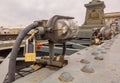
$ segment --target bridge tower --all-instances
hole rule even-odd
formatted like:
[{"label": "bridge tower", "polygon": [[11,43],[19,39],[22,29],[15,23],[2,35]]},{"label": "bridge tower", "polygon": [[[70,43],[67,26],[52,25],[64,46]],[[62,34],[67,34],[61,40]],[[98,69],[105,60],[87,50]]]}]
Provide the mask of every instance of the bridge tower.
[{"label": "bridge tower", "polygon": [[84,24],[81,26],[84,28],[89,28],[100,27],[104,26],[105,22],[104,15],[104,10],[105,6],[104,1],[97,0],[93,0],[87,4],[85,4],[85,6],[87,10],[86,11],[86,15]]}]

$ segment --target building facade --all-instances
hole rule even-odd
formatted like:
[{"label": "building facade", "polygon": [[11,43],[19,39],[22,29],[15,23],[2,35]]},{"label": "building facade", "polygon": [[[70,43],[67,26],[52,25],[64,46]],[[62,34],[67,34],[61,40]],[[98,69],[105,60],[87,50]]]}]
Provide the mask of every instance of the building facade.
[{"label": "building facade", "polygon": [[24,29],[22,28],[11,28],[13,29],[9,28],[0,27],[0,34],[19,34],[20,31]]},{"label": "building facade", "polygon": [[105,21],[106,24],[110,26],[110,25],[114,23],[118,23],[119,24],[118,20],[119,22],[120,20],[120,12],[113,12],[109,13],[105,13],[104,15]]}]

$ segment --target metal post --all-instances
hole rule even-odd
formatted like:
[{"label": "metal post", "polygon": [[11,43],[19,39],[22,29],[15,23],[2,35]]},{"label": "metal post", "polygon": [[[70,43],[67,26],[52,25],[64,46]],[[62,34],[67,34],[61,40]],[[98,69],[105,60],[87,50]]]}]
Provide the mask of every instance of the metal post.
[{"label": "metal post", "polygon": [[50,41],[49,42],[49,52],[50,62],[52,65],[52,61],[54,57],[54,43]]},{"label": "metal post", "polygon": [[62,56],[65,56],[66,50],[66,43],[64,41],[63,46]]}]

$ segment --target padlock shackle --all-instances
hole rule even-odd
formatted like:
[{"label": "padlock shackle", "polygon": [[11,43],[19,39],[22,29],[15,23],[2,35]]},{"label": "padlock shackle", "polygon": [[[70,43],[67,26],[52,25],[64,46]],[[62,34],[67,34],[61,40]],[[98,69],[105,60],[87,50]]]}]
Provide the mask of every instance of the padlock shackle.
[{"label": "padlock shackle", "polygon": [[35,22],[33,23],[28,26],[23,30],[20,32],[13,47],[11,53],[9,63],[8,76],[8,83],[12,83],[15,79],[16,63],[16,60],[20,46],[22,42],[22,41],[30,30],[37,28],[35,27],[39,27],[39,26],[38,22]]},{"label": "padlock shackle", "polygon": [[[32,42],[28,39],[26,39],[25,44],[25,50],[23,51],[28,52],[29,41]],[[32,43],[34,46],[33,52],[35,52],[35,37],[31,38],[33,39]]]},{"label": "padlock shackle", "polygon": [[35,37],[33,37],[33,41],[34,49],[34,53],[36,51],[35,46]]},{"label": "padlock shackle", "polygon": [[25,51],[28,52],[28,45],[29,39],[27,39],[25,43]]}]

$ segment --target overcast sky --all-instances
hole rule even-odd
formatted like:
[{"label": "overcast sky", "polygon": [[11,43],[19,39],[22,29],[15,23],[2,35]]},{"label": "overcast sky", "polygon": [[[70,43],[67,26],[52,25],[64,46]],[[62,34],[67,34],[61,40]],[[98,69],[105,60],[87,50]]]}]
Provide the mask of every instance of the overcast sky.
[{"label": "overcast sky", "polygon": [[[23,25],[24,26],[28,25],[34,21],[36,20],[47,19],[48,19],[54,15],[58,14],[59,15],[63,15],[72,16],[76,18],[75,20],[79,22],[80,25],[83,24],[85,16],[86,11],[86,7],[85,9],[84,4],[88,3],[88,2],[92,0],[0,0],[0,26],[10,26],[14,27]],[[106,6],[105,11],[106,12],[120,12],[120,0],[104,0]]]}]

